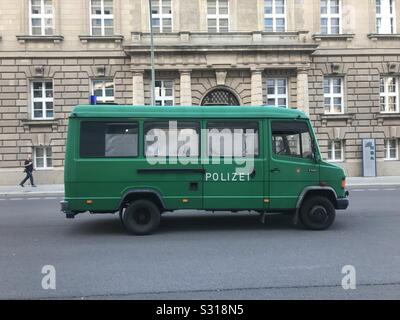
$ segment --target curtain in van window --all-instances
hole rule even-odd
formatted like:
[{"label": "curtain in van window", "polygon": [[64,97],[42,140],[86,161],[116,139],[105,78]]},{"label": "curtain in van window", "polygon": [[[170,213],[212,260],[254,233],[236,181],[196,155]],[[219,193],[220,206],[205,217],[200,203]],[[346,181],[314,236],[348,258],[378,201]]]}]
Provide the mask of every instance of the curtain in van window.
[{"label": "curtain in van window", "polygon": [[258,155],[259,151],[258,122],[213,122],[215,121],[207,123],[208,147],[208,156],[215,157],[252,157]]},{"label": "curtain in van window", "polygon": [[145,129],[145,157],[166,157],[168,156],[173,157],[199,157],[199,123],[178,121],[158,121],[156,122],[146,122],[144,127]]},{"label": "curtain in van window", "polygon": [[132,125],[124,124],[109,124],[106,126],[105,141],[105,157],[124,157],[137,156],[138,144],[138,136],[137,127]]},{"label": "curtain in van window", "polygon": [[97,121],[85,121],[81,123],[80,142],[80,157],[85,158],[124,157],[134,157],[138,156],[138,123],[121,123]]}]

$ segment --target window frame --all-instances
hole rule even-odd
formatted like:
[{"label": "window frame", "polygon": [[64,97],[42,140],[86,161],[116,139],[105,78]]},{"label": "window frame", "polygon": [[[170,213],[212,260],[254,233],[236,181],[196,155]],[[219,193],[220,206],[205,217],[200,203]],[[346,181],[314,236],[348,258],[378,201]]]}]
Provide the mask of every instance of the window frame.
[{"label": "window frame", "polygon": [[[344,86],[345,78],[340,76],[325,76],[323,79],[323,85],[324,107],[324,114],[327,115],[341,115],[345,113],[345,99]],[[336,79],[340,79],[341,83],[341,92],[340,94],[336,93],[334,93],[333,87],[333,80],[335,80]],[[334,109],[334,99],[337,98],[341,98],[341,111],[339,112],[335,112]],[[330,104],[329,113],[326,109],[325,102],[326,97],[330,99]],[[325,80],[329,80],[329,93],[325,93]]]},{"label": "window frame", "polygon": [[[115,5],[114,0],[112,0],[113,8],[113,14],[107,14],[107,16],[104,12],[104,0],[98,0],[101,1],[101,14],[93,14],[92,11],[92,6],[93,0],[89,0],[89,10],[90,30],[90,36],[100,36],[104,37],[111,36],[115,34],[115,14],[114,16],[115,9]],[[93,20],[96,19],[100,19],[101,21],[101,35],[94,35],[93,32]],[[113,31],[112,35],[106,35],[105,32],[105,21],[106,19],[114,21],[113,22]]]},{"label": "window frame", "polygon": [[[342,34],[342,0],[320,0],[320,33],[324,35],[333,35]],[[336,19],[335,18],[339,19],[339,28],[338,33],[333,33],[332,30],[332,19]],[[339,12],[337,13],[331,13],[331,2],[334,1],[338,1],[339,8]],[[322,21],[323,19],[327,19],[327,32],[325,33],[322,32]],[[327,13],[322,13],[322,1],[326,1],[327,3]]]},{"label": "window frame", "polygon": [[[268,106],[283,107],[283,106],[278,104],[279,99],[283,99],[283,97],[286,101],[286,105],[284,106],[286,109],[289,108],[289,82],[288,78],[270,77],[266,79],[266,103]],[[285,81],[286,93],[285,95],[277,93],[278,91],[278,81],[281,81],[279,80],[283,80]],[[274,81],[274,92],[276,92],[272,95],[269,95],[268,92],[268,81]],[[274,105],[269,105],[268,102],[269,99],[274,99]]]},{"label": "window frame", "polygon": [[[34,159],[33,160],[34,165],[34,169],[39,171],[44,170],[50,170],[54,169],[53,160],[54,160],[53,157],[52,147],[50,146],[35,146],[33,149]],[[37,164],[37,153],[38,149],[42,149],[43,151],[43,162],[44,166],[42,167],[38,167]],[[51,154],[52,166],[48,166],[48,149],[50,149]]]},{"label": "window frame", "polygon": [[[55,34],[55,9],[54,0],[51,0],[52,8],[52,13],[50,14],[46,14],[45,12],[45,8],[44,1],[46,0],[40,0],[41,12],[40,14],[33,14],[32,11],[32,1],[34,0],[29,0],[29,34],[33,36],[51,36]],[[33,27],[32,20],[34,19],[40,19],[41,23],[40,28],[41,26],[41,31],[40,35],[33,34]],[[46,19],[51,19],[52,21],[51,34],[46,34],[46,27],[45,23]]]},{"label": "window frame", "polygon": [[[334,139],[328,141],[328,149],[327,153],[328,153],[327,161],[333,163],[343,163],[344,161],[344,141],[340,139]],[[337,152],[335,145],[336,142],[340,142],[340,155],[341,155],[340,159],[336,159],[336,150]],[[334,158],[329,158],[329,155],[330,151],[333,157]]]},{"label": "window frame", "polygon": [[[55,118],[54,115],[54,84],[53,80],[41,80],[33,79],[30,81],[31,107],[31,119],[34,120],[52,120]],[[35,98],[34,95],[34,83],[41,83],[42,85],[42,97],[40,98]],[[34,109],[35,102],[41,102],[42,104],[42,117],[35,117],[35,107]],[[47,99],[46,95],[46,83],[51,83],[52,87],[52,97]],[[51,102],[52,104],[52,113],[53,113],[52,117],[47,117],[47,102]]]},{"label": "window frame", "polygon": [[[227,5],[228,13],[226,14],[220,14],[219,11],[219,2],[222,0],[214,0],[216,1],[216,5],[215,10],[216,8],[216,13],[214,14],[209,14],[208,11],[208,4],[209,0],[207,0],[206,3],[206,10],[207,17],[206,15],[207,27],[207,32],[209,33],[213,33],[214,31],[213,32],[209,31],[210,27],[209,26],[209,20],[211,19],[215,19],[216,21],[216,33],[226,32],[230,32],[231,28],[230,23],[231,25],[230,18],[230,0],[227,0],[228,7]],[[219,21],[223,19],[227,19],[228,22],[227,31],[221,31],[220,25]]]},{"label": "window frame", "polygon": [[[395,138],[384,139],[384,161],[398,161],[399,159],[399,139]],[[390,148],[390,143],[391,141],[395,141],[395,148],[396,154],[395,158],[391,158],[390,155],[390,150],[393,148]]]},{"label": "window frame", "polygon": [[[173,31],[173,9],[172,11],[173,5],[173,1],[175,0],[170,0],[171,6],[170,5],[171,13],[167,14],[164,14],[162,8],[163,10],[163,1],[166,1],[164,0],[152,0],[158,2],[158,14],[155,14],[151,13],[151,18],[152,16],[151,22],[153,29],[154,30],[153,19],[159,19],[160,23],[159,27],[160,31],[154,31],[155,33],[172,33]],[[171,30],[169,31],[164,31],[164,27],[163,22],[164,19],[170,19],[171,21]]]},{"label": "window frame", "polygon": [[[304,161],[308,163],[314,162],[317,155],[318,151],[316,140],[312,130],[312,128],[308,122],[302,120],[298,121],[281,119],[274,119],[269,122],[270,130],[270,153],[273,158],[278,160],[282,158],[285,159],[294,159]],[[302,134],[298,133],[299,136],[300,150],[301,155],[277,154],[274,149],[274,137],[273,124],[276,123],[282,123],[297,124],[304,123],[307,128],[310,139],[312,156],[311,158],[307,158],[303,156],[303,143]]]},{"label": "window frame", "polygon": [[[400,96],[399,94],[400,90],[399,89],[399,85],[400,77],[392,76],[381,76],[380,79],[380,113],[383,114],[396,114],[400,112],[400,104],[399,100]],[[389,97],[395,97],[396,99],[396,107],[395,111],[389,111]],[[396,80],[396,92],[389,92],[389,79],[392,79],[391,78]],[[381,98],[384,97],[385,99],[385,107],[383,111],[382,112],[381,105]],[[383,79],[384,81],[384,92],[381,91],[381,83]]]},{"label": "window frame", "polygon": [[[159,87],[155,86],[155,90],[159,91],[157,89],[158,87],[161,94],[159,95],[156,94],[159,92],[155,92],[155,101],[157,106],[157,101],[161,101],[161,105],[159,106],[167,106],[167,107],[175,105],[175,87],[174,89],[175,84],[174,80],[166,79],[160,79],[158,80],[156,79],[155,83],[160,82],[161,82],[161,86]],[[171,82],[172,84],[172,96],[167,96],[162,93],[166,91],[165,82]],[[170,105],[165,105],[166,100],[167,101],[171,101],[173,103]]]},{"label": "window frame", "polygon": [[[270,0],[272,3],[272,13],[268,13],[268,15],[265,11],[266,7],[266,1],[268,1],[269,0],[264,0],[264,32],[287,32],[287,0],[281,0],[284,1],[284,12],[283,14],[279,13],[276,13],[276,1],[278,0]],[[276,24],[277,19],[284,19],[284,30],[282,31],[277,31],[277,22]],[[266,26],[265,21],[267,19],[272,19],[272,31],[270,31],[266,30]]]},{"label": "window frame", "polygon": [[[396,21],[396,4],[394,0],[381,0],[375,0],[375,22],[376,26],[375,30],[377,34],[396,34],[397,30]],[[383,30],[386,30],[390,29],[390,32],[382,32],[382,26],[384,26]],[[380,6],[380,13],[378,13],[378,8]],[[381,24],[378,24],[378,20],[380,20]],[[380,1],[380,5],[378,5],[378,1]]]},{"label": "window frame", "polygon": [[[95,91],[95,82],[102,82],[102,95],[100,101],[98,98],[100,97],[96,96],[96,102],[105,103],[111,103],[115,102],[115,83],[114,79],[98,79],[94,78],[91,82],[91,94],[94,95]],[[113,95],[112,99],[107,97],[105,94],[106,90],[105,82],[112,82],[113,86]]]}]

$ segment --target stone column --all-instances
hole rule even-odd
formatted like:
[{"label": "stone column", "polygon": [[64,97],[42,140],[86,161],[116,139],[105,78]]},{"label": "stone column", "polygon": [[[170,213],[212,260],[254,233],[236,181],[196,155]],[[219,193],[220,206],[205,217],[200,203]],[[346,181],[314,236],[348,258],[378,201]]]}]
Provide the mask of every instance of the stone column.
[{"label": "stone column", "polygon": [[297,72],[297,108],[302,111],[308,115],[309,115],[309,92],[308,73],[308,69],[298,69]]},{"label": "stone column", "polygon": [[259,106],[263,105],[263,98],[262,77],[262,70],[252,70],[251,73],[251,105],[254,106]]},{"label": "stone column", "polygon": [[192,99],[191,78],[191,70],[180,70],[180,105],[183,106],[191,106],[192,104]]},{"label": "stone column", "polygon": [[132,104],[135,105],[143,105],[145,104],[144,95],[144,70],[133,70],[133,95]]}]

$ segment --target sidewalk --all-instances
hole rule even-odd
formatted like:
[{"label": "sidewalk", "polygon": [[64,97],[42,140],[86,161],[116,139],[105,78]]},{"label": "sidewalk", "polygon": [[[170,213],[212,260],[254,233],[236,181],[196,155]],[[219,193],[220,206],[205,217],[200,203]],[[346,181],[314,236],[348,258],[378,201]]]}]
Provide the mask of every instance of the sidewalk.
[{"label": "sidewalk", "polygon": [[[0,186],[0,196],[30,195],[42,195],[51,194],[64,195],[64,185],[40,185],[35,188],[27,185],[23,188],[19,186]],[[377,177],[371,178],[355,177],[351,177],[347,178],[347,183],[348,187],[371,186],[400,186],[400,176],[391,176],[389,177]]]},{"label": "sidewalk", "polygon": [[15,186],[0,186],[0,196],[4,196],[25,195],[37,195],[52,194],[63,195],[64,193],[64,185],[39,185],[35,188],[30,186],[31,185],[26,184],[25,187]]}]

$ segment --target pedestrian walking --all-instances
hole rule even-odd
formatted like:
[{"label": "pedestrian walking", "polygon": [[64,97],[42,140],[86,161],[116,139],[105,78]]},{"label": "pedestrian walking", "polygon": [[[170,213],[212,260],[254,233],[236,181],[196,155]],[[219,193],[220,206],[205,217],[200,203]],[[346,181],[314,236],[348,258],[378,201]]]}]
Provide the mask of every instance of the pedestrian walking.
[{"label": "pedestrian walking", "polygon": [[24,179],[20,184],[21,187],[24,187],[24,183],[29,179],[32,187],[36,187],[35,183],[34,185],[33,174],[33,162],[31,156],[28,156],[24,163],[24,172],[26,173],[26,177]]}]

